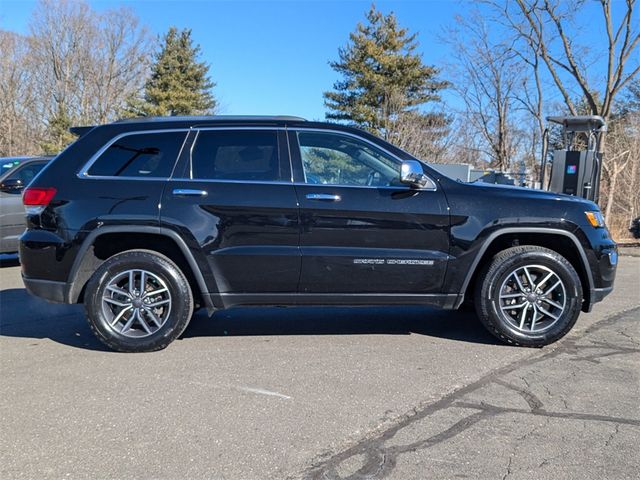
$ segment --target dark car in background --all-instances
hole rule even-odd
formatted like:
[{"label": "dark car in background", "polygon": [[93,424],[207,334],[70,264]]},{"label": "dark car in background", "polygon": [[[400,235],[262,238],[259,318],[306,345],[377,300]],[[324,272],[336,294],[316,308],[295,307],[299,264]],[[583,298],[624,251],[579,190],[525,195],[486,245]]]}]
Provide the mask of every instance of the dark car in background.
[{"label": "dark car in background", "polygon": [[53,157],[9,157],[0,159],[0,253],[12,253],[18,251],[20,234],[25,230],[25,209],[23,205],[21,196],[24,189]]},{"label": "dark car in background", "polygon": [[612,291],[617,262],[617,247],[610,237],[597,205],[582,198],[516,187],[454,181],[389,143],[358,129],[289,117],[173,117],[128,120],[74,130],[81,137],[54,160],[24,192],[28,228],[21,238],[20,253],[24,283],[31,293],[54,302],[84,303],[91,329],[107,346],[120,351],[150,351],[164,348],[184,331],[196,307],[209,311],[242,305],[429,305],[452,310],[472,302],[480,319],[492,334],[513,345],[542,346],[558,340],[572,328],[579,315]]}]

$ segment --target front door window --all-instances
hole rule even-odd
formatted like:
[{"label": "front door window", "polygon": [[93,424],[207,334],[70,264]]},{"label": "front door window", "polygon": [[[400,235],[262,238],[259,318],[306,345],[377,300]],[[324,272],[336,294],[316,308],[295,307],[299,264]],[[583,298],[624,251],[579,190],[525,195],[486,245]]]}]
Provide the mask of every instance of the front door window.
[{"label": "front door window", "polygon": [[380,150],[367,143],[350,136],[328,132],[303,132],[298,132],[298,138],[304,171],[306,183],[343,186],[399,186],[399,170],[400,166],[398,162]]}]

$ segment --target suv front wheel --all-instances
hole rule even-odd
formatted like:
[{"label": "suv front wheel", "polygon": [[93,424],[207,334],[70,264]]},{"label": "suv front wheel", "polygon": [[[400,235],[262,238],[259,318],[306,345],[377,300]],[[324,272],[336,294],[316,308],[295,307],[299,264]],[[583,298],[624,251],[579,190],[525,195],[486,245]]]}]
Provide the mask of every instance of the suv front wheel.
[{"label": "suv front wheel", "polygon": [[537,246],[517,246],[498,253],[482,271],[476,285],[475,300],[478,317],[488,330],[502,340],[512,344],[534,347],[540,347],[555,342],[561,338],[573,327],[580,313],[582,302],[582,288],[580,278],[571,263],[555,251]]},{"label": "suv front wheel", "polygon": [[182,271],[168,258],[156,252],[145,250],[130,250],[112,256],[101,265],[88,282],[85,294],[85,304],[89,325],[99,339],[110,348],[123,352],[148,352],[162,349],[181,335],[188,324],[193,312],[193,297],[188,281]]}]

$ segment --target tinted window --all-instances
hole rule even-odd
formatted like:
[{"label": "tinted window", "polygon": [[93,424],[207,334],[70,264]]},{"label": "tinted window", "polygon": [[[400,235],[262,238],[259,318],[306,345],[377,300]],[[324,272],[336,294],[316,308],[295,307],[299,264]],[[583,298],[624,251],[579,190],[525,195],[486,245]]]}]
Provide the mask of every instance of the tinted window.
[{"label": "tinted window", "polygon": [[46,162],[41,162],[35,163],[29,163],[24,166],[20,168],[10,175],[7,179],[10,180],[20,180],[24,186],[28,185],[33,179],[42,169],[46,164]]},{"label": "tinted window", "polygon": [[277,131],[234,131],[230,130],[210,131],[199,131],[191,156],[191,178],[200,179],[242,180],[249,181],[277,181],[281,179],[279,161]]},{"label": "tinted window", "polygon": [[299,132],[298,136],[306,183],[317,184],[369,186],[386,186],[399,184],[399,172],[400,164],[392,158],[368,143],[346,135],[324,132]]},{"label": "tinted window", "polygon": [[15,167],[20,164],[20,161],[8,161],[5,163],[0,164],[0,176],[1,176],[7,173],[7,172]]},{"label": "tinted window", "polygon": [[128,135],[119,139],[108,148],[89,169],[88,174],[95,176],[159,177],[164,178],[169,177],[186,136],[186,132],[167,132],[165,133],[141,134]]}]

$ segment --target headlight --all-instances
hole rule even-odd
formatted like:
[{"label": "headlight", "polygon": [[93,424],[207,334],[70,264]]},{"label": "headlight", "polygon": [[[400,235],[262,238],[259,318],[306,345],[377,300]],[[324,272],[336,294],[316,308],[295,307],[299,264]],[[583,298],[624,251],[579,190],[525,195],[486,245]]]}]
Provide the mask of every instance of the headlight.
[{"label": "headlight", "polygon": [[594,228],[600,228],[605,227],[605,223],[603,215],[600,211],[586,211],[585,214],[588,221]]}]

